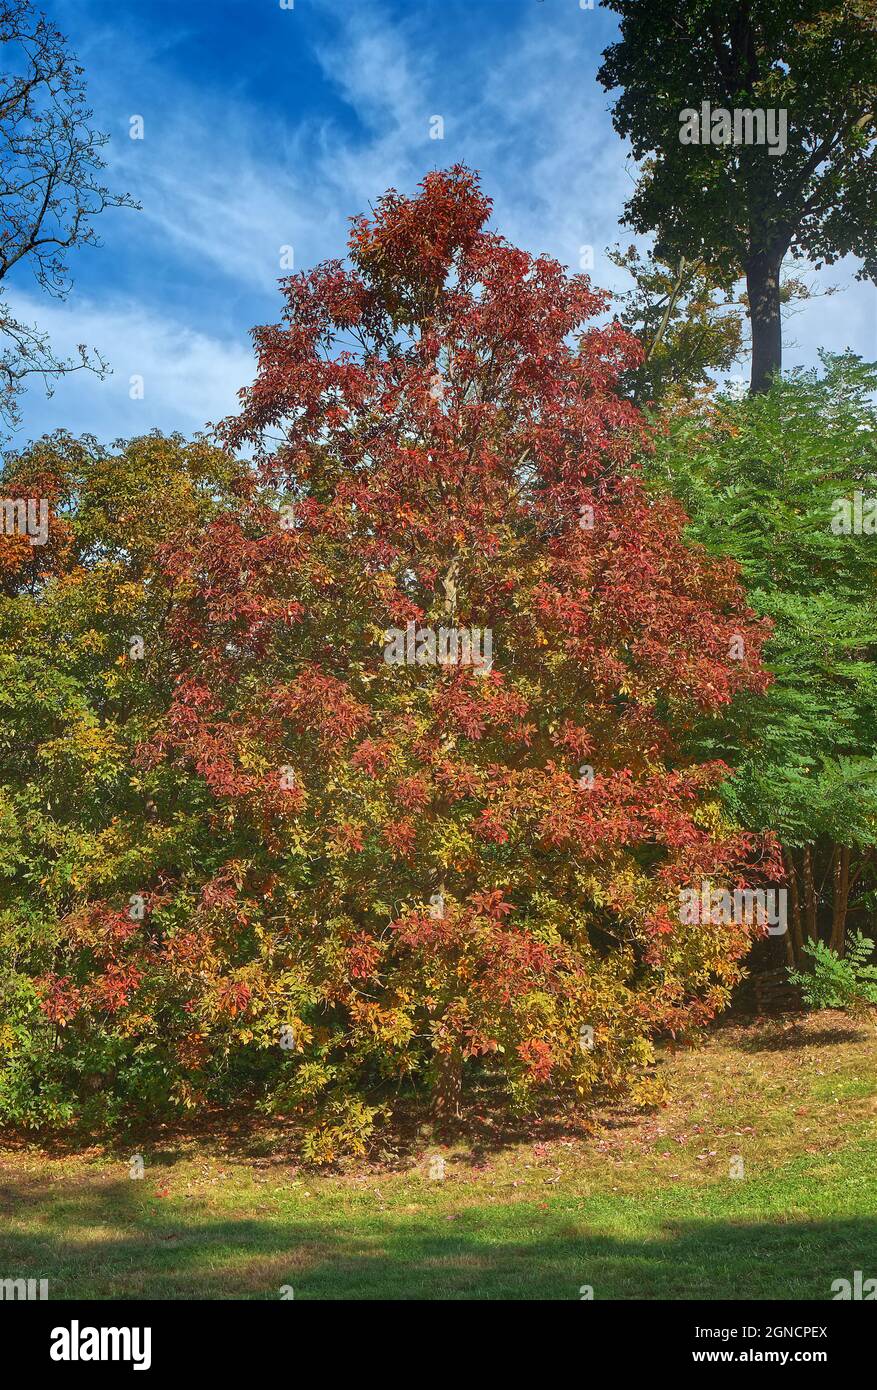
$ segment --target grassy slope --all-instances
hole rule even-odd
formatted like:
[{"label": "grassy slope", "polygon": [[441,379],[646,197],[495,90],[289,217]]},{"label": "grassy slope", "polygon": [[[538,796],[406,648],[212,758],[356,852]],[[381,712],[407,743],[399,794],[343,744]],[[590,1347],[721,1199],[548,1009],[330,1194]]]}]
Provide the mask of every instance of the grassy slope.
[{"label": "grassy slope", "polygon": [[[405,1167],[359,1167],[343,1175],[314,1174],[267,1145],[204,1139],[142,1147],[147,1164],[145,1180],[131,1181],[123,1157],[99,1152],[54,1158],[26,1148],[0,1149],[0,1277],[49,1277],[51,1298],[278,1298],[281,1285],[293,1285],[296,1298],[573,1299],[589,1284],[596,1298],[831,1298],[830,1282],[860,1269],[877,1277],[877,1032],[849,1025],[839,1014],[822,1014],[794,1027],[778,1022],[722,1027],[699,1052],[679,1051],[664,1059],[675,1090],[671,1105],[656,1114],[604,1114],[592,1135],[448,1149],[431,1146]],[[443,1182],[429,1179],[429,1159],[439,1153],[447,1160]],[[743,1158],[744,1179],[729,1177],[731,1156]]]}]

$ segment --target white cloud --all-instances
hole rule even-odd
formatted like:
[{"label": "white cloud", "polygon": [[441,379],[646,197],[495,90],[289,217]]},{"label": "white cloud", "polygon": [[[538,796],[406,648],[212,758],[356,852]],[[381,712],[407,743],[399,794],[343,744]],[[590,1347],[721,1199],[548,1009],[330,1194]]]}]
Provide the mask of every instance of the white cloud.
[{"label": "white cloud", "polygon": [[[254,359],[246,339],[231,342],[213,338],[173,319],[160,317],[135,303],[108,302],[98,305],[75,294],[64,304],[20,294],[8,296],[12,313],[49,333],[56,354],[75,356],[78,342],[97,349],[113,369],[105,380],[81,371],[60,380],[51,399],[44,399],[40,387],[32,386],[19,442],[62,426],[75,433],[90,432],[105,440],[147,432],[156,425],[165,430],[177,429],[189,435],[236,410],[236,392],[253,379]],[[131,377],[143,378],[143,399],[131,399]]]}]

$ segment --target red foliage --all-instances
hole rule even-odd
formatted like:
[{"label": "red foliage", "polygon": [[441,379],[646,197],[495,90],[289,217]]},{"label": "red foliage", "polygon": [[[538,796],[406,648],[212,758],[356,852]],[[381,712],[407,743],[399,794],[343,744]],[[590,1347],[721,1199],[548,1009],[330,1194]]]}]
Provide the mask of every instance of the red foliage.
[{"label": "red foliage", "polygon": [[[211,825],[239,868],[233,887],[205,885],[201,907],[223,917],[210,939],[212,971],[243,956],[261,978],[260,1009],[272,999],[282,1020],[291,976],[344,1055],[398,1053],[400,1072],[415,1070],[429,1054],[493,1052],[530,1081],[543,1082],[559,1066],[613,1083],[653,1028],[700,1020],[720,1007],[749,938],[745,926],[685,927],[676,910],[680,886],[745,875],[751,843],[707,806],[726,768],[695,763],[688,751],[688,733],[742,691],[764,688],[759,652],[767,631],[746,606],[734,568],[685,543],[681,508],[644,491],[635,458],[650,443],[643,419],[617,388],[640,348],[617,322],[591,327],[608,298],[549,258],[529,256],[486,228],[490,205],[470,170],[429,173],[414,198],[391,191],[351,230],[349,266],[336,261],[284,280],[282,322],[254,331],[258,373],[225,431],[230,447],[252,446],[260,487],[241,507],[166,555],[177,601],[167,629],[179,680],[168,718],[142,758],[198,780],[216,813]],[[490,632],[493,664],[387,659],[388,628]],[[226,981],[214,996],[230,1018],[252,1007],[248,986]],[[238,925],[266,922],[260,942],[227,932],[235,895],[248,898]],[[604,1060],[583,1057],[577,1035],[582,1021],[599,1024]],[[161,950],[180,969],[193,953],[190,934],[178,932]],[[293,521],[283,524],[270,498],[291,498]]]}]

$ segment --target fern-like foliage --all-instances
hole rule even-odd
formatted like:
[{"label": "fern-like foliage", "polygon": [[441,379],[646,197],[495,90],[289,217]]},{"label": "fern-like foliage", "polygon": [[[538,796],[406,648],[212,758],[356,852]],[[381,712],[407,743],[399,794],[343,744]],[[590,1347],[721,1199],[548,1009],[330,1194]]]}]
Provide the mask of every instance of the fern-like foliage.
[{"label": "fern-like foliage", "polygon": [[789,970],[789,981],[800,987],[806,1005],[813,1009],[836,1008],[859,1016],[877,1007],[877,965],[872,963],[874,941],[858,932],[848,935],[846,955],[842,957],[821,941],[805,943],[803,950],[813,959],[812,971]]}]

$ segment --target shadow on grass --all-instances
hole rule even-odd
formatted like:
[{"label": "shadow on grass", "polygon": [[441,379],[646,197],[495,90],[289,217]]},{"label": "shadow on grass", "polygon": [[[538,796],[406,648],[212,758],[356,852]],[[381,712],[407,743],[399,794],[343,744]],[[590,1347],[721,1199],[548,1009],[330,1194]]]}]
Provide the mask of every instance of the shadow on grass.
[{"label": "shadow on grass", "polygon": [[[308,1167],[299,1155],[305,1128],[302,1121],[255,1114],[250,1106],[207,1112],[195,1121],[184,1119],[157,1123],[144,1119],[120,1131],[87,1136],[79,1129],[47,1133],[4,1130],[3,1149],[9,1154],[38,1152],[50,1159],[80,1157],[85,1153],[126,1166],[133,1153],[148,1153],[150,1166],[169,1166],[194,1155],[221,1160],[241,1159],[263,1168]],[[485,1157],[525,1143],[549,1142],[566,1138],[590,1138],[594,1131],[594,1115],[598,1112],[611,1128],[617,1123],[610,1098],[597,1095],[585,1112],[570,1100],[564,1106],[554,1098],[554,1106],[515,1114],[509,1111],[508,1095],[493,1077],[470,1079],[461,1115],[437,1135],[430,1124],[427,1102],[406,1098],[397,1103],[393,1117],[374,1138],[367,1164],[358,1159],[355,1166],[388,1172],[404,1170],[427,1141],[445,1144],[464,1143],[471,1149],[471,1161],[477,1166]],[[320,1168],[323,1173],[343,1171],[350,1166],[343,1161]],[[623,1123],[630,1123],[627,1110]]]},{"label": "shadow on grass", "polygon": [[757,1033],[741,1037],[738,1044],[741,1050],[748,1053],[777,1052],[805,1048],[824,1048],[839,1044],[864,1042],[867,1038],[866,1026],[842,1026],[818,1030],[804,1028],[798,1019],[782,1023],[774,1020]]},{"label": "shadow on grass", "polygon": [[583,1285],[592,1287],[594,1299],[830,1299],[833,1279],[851,1278],[855,1268],[877,1273],[877,1216],[786,1222],[747,1219],[745,1202],[726,1220],[666,1220],[653,1224],[642,1239],[628,1234],[642,1203],[626,1201],[547,1205],[531,1202],[466,1205],[472,1194],[462,1194],[458,1210],[395,1207],[301,1215],[276,1212],[270,1220],[246,1216],[218,1219],[203,1206],[172,1208],[134,1194],[132,1183],[114,1181],[56,1192],[27,1185],[19,1215],[29,1217],[27,1198],[44,1198],[42,1217],[27,1233],[0,1228],[0,1278],[49,1278],[51,1299],[279,1299],[282,1286],[292,1285],[296,1299],[348,1300],[525,1300],[578,1299]]}]

